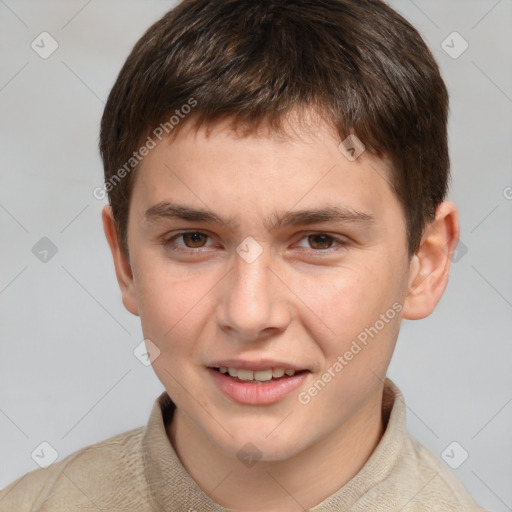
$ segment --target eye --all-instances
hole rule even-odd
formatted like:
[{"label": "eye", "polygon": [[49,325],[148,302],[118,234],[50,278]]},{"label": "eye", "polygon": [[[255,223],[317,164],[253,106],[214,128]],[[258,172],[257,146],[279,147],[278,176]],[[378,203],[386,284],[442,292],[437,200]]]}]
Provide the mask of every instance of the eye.
[{"label": "eye", "polygon": [[[205,247],[207,242],[210,237],[202,232],[181,232],[167,239],[163,245],[167,248],[176,250],[199,249]],[[177,243],[181,239],[183,243]]]},{"label": "eye", "polygon": [[[348,244],[348,242],[344,240],[325,233],[313,233],[303,237],[298,245],[299,247],[303,247],[310,248],[316,251],[325,251],[331,249],[336,251],[336,247],[342,247]],[[307,245],[303,245],[305,241]]]}]

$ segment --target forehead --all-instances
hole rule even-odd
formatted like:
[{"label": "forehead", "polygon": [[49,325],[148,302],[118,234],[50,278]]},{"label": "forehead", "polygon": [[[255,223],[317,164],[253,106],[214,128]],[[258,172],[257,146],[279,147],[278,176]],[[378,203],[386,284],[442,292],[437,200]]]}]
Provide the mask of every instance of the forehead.
[{"label": "forehead", "polygon": [[196,129],[194,125],[185,126],[171,139],[162,141],[145,156],[138,169],[132,197],[133,205],[141,215],[161,203],[187,204],[213,211],[219,216],[228,216],[234,221],[242,215],[246,218],[257,217],[266,222],[277,213],[326,206],[364,213],[375,218],[381,218],[387,210],[400,208],[390,185],[390,170],[388,164],[366,150],[353,162],[339,149],[340,139],[330,125],[317,118],[302,123],[296,119],[289,120],[284,132],[272,132],[265,125],[256,131],[249,132],[233,129],[232,121],[226,120]]}]

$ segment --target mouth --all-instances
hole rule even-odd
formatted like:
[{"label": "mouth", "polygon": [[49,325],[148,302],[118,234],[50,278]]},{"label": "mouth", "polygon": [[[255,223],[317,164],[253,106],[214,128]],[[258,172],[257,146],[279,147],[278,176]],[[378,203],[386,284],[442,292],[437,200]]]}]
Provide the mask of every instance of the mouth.
[{"label": "mouth", "polygon": [[242,368],[231,366],[214,365],[208,368],[209,375],[219,391],[226,397],[237,403],[247,405],[269,405],[280,401],[304,384],[311,372],[311,370],[278,366],[263,368],[260,364],[258,368]]},{"label": "mouth", "polygon": [[210,369],[214,370],[232,379],[233,381],[259,385],[264,384],[268,384],[289,378],[304,373],[309,372],[309,370],[304,370],[286,369],[281,367],[271,368],[260,370],[252,370],[244,368],[238,368],[232,367],[221,366],[217,367],[210,367]]}]

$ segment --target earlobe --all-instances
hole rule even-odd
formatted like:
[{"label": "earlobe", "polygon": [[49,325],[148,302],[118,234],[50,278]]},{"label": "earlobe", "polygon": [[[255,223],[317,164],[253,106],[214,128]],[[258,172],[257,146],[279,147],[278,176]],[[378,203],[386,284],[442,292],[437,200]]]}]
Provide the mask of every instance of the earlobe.
[{"label": "earlobe", "polygon": [[134,284],[132,269],[129,261],[122,249],[120,245],[119,238],[111,207],[107,205],[102,209],[102,218],[105,236],[110,247],[113,259],[117,280],[121,291],[123,303],[127,310],[138,317],[139,313]]},{"label": "earlobe", "polygon": [[412,258],[410,266],[407,294],[404,303],[403,318],[412,320],[424,318],[432,313],[446,288],[448,280],[452,253],[457,245],[460,231],[457,208],[453,203],[446,201],[439,205],[435,219],[426,227],[419,250]]}]

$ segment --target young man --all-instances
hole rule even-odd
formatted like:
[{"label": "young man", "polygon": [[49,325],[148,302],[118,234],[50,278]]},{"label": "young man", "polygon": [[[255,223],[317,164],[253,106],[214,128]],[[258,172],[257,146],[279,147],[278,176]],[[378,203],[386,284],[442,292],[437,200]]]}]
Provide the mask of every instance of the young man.
[{"label": "young man", "polygon": [[185,0],[149,29],[131,52],[112,90],[102,120],[100,145],[110,203],[103,211],[103,221],[125,307],[141,319],[149,359],[166,390],[155,402],[148,425],[87,447],[48,467],[25,475],[0,493],[1,511],[245,511],[481,511],[447,468],[405,432],[405,405],[398,388],[385,377],[403,319],[422,319],[431,313],[444,292],[459,231],[457,208],[445,199],[450,174],[446,132],[448,96],[437,66],[417,31],[380,0],[214,0]]}]

